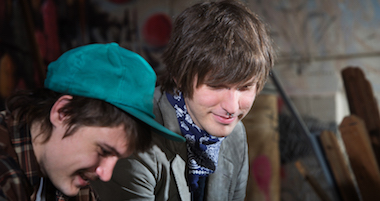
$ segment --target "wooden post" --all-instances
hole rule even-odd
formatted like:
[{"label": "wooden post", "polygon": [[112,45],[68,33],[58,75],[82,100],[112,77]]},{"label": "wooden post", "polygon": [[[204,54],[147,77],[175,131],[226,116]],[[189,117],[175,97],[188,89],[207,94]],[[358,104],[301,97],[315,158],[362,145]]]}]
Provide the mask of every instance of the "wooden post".
[{"label": "wooden post", "polygon": [[299,172],[302,176],[311,186],[314,191],[321,200],[322,201],[331,201],[331,200],[327,194],[323,189],[315,178],[311,175],[306,170],[300,161],[296,161],[295,164],[296,167]]},{"label": "wooden post", "polygon": [[249,174],[250,174],[248,181],[246,201],[254,201],[258,200],[263,201],[280,201],[280,164],[278,124],[277,94],[260,94],[256,99],[253,107],[246,117],[243,120],[246,130],[249,149],[250,170]]},{"label": "wooden post", "polygon": [[351,114],[355,115],[362,119],[364,122],[369,135],[370,139],[377,163],[380,165],[380,116],[377,103],[370,83],[365,77],[363,72],[360,68],[356,67],[348,67],[342,70],[342,76],[348,101]]},{"label": "wooden post", "polygon": [[325,152],[326,156],[331,168],[337,185],[341,196],[344,201],[361,201],[360,194],[356,181],[348,160],[347,160],[341,147],[339,144],[338,140],[334,133],[330,131],[323,131],[320,136],[320,139]]},{"label": "wooden post", "polygon": [[349,116],[344,118],[342,122],[339,127],[346,149],[350,163],[358,184],[363,201],[372,201],[380,199],[380,175],[378,166],[375,157],[374,153],[371,147],[370,140],[368,136],[367,130],[362,119],[354,115]]},{"label": "wooden post", "polygon": [[15,65],[12,58],[11,58],[10,54],[6,53],[0,59],[0,99],[3,98],[9,97],[12,93],[15,88],[15,78],[14,74],[15,70]]},{"label": "wooden post", "polygon": [[34,32],[34,25],[33,18],[32,14],[30,10],[29,1],[27,0],[20,0],[19,2],[22,9],[24,20],[26,27],[28,38],[30,42],[31,48],[31,50],[30,50],[35,61],[38,69],[38,73],[40,82],[43,83],[46,76],[46,69],[41,55],[40,52]]}]

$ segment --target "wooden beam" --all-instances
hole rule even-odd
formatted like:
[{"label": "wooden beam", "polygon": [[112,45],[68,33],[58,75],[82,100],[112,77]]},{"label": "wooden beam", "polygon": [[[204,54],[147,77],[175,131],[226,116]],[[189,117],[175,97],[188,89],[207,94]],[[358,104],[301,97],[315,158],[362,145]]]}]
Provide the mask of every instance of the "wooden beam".
[{"label": "wooden beam", "polygon": [[315,178],[311,175],[308,172],[304,167],[300,161],[296,161],[295,164],[296,167],[299,172],[303,177],[311,186],[314,191],[317,195],[322,201],[331,201],[331,200]]},{"label": "wooden beam", "polygon": [[376,99],[373,93],[372,87],[369,81],[365,77],[363,72],[360,68],[351,66],[342,70],[342,76],[345,88],[347,98],[351,114],[355,115],[361,118],[364,122],[369,135],[372,146],[378,165],[380,165],[380,116],[378,107]]},{"label": "wooden beam", "polygon": [[280,159],[279,142],[278,121],[277,94],[263,94],[258,95],[251,110],[243,120],[246,130],[248,146],[249,147],[248,152],[250,164],[250,168],[245,201],[263,200],[268,201],[280,201],[280,179]]},{"label": "wooden beam", "polygon": [[378,166],[375,157],[374,153],[371,147],[370,140],[368,136],[367,130],[362,119],[361,119],[355,115],[351,115],[346,117],[345,117],[339,127],[341,134],[351,166],[357,181],[363,201],[370,201],[377,200],[380,196],[380,175]]},{"label": "wooden beam", "polygon": [[40,83],[43,85],[45,77],[46,77],[46,68],[44,64],[43,59],[40,53],[40,51],[34,32],[34,26],[33,17],[30,9],[30,5],[28,0],[20,0],[19,2],[21,7],[27,32],[27,35],[30,42],[31,49],[30,49],[38,70],[38,74]]},{"label": "wooden beam", "polygon": [[326,156],[331,168],[337,185],[341,196],[344,201],[361,201],[360,191],[359,191],[355,177],[351,169],[349,162],[346,158],[347,158],[342,150],[343,149],[339,144],[338,140],[334,133],[330,131],[323,131],[320,136],[320,139],[325,152]]}]

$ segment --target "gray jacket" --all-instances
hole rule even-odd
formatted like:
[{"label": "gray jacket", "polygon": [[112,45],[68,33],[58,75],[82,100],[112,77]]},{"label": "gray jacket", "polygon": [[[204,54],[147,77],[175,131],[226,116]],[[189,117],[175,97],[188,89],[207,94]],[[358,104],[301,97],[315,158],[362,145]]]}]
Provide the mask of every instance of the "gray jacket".
[{"label": "gray jacket", "polygon": [[[183,142],[175,142],[167,139],[159,135],[155,134],[153,137],[153,145],[151,149],[143,153],[136,154],[126,159],[120,159],[114,170],[113,176],[110,182],[93,182],[93,187],[103,201],[130,200],[155,200],[159,201],[176,200],[190,201],[191,198],[186,179],[186,165],[187,157],[186,144]],[[245,129],[240,121],[233,131],[222,143],[220,148],[218,164],[216,171],[208,177],[205,192],[206,200],[209,201],[239,200],[243,201],[245,197],[248,174],[248,150]],[[177,120],[175,111],[164,95],[160,93],[159,88],[156,88],[155,95],[155,106],[154,111],[157,121],[176,133],[180,133],[180,129]]]}]

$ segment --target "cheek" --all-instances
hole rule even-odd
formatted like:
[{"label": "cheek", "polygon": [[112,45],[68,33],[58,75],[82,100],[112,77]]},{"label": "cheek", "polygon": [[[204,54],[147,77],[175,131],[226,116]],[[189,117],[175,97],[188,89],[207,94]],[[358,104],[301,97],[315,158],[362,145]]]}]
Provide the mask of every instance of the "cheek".
[{"label": "cheek", "polygon": [[83,151],[82,154],[76,154],[76,155],[75,159],[74,157],[72,162],[73,162],[78,166],[84,166],[82,167],[75,167],[78,168],[92,168],[98,165],[100,160],[100,156],[99,156],[98,152],[94,151],[86,151],[87,152]]},{"label": "cheek", "polygon": [[243,110],[250,110],[252,106],[255,99],[255,96],[243,96],[240,100],[240,108]]},{"label": "cheek", "polygon": [[217,96],[203,96],[202,98],[198,99],[199,100],[195,103],[199,106],[207,108],[212,107],[216,105],[220,102],[216,97]]},{"label": "cheek", "polygon": [[207,90],[197,96],[199,104],[204,106],[211,107],[217,105],[226,100],[228,100],[228,95],[222,91],[219,91]]},{"label": "cheek", "polygon": [[98,153],[99,152],[94,151],[96,152],[93,152],[86,154],[85,158],[82,159],[82,160],[87,162],[88,163],[98,163],[100,161],[101,157]]},{"label": "cheek", "polygon": [[190,101],[189,98],[186,102],[186,105],[194,110],[199,110],[202,108],[208,108],[217,105],[219,102],[217,98],[216,97],[218,96],[213,96],[210,94],[201,94],[203,95],[198,94],[197,96],[193,96],[193,97]]}]

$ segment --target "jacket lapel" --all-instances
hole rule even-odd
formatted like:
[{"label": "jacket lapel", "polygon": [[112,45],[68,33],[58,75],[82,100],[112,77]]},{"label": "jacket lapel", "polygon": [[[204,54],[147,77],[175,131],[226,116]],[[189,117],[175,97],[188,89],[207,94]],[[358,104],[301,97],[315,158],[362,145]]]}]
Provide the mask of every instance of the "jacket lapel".
[{"label": "jacket lapel", "polygon": [[177,186],[180,197],[182,201],[190,201],[191,197],[188,186],[186,180],[185,175],[185,171],[186,163],[179,155],[175,155],[177,156],[172,160],[171,165],[171,169],[173,173]]},{"label": "jacket lapel", "polygon": [[[172,152],[174,156],[170,163],[172,173],[173,173],[178,192],[182,201],[191,201],[191,195],[187,184],[186,175],[186,164],[187,156],[186,143],[182,143],[166,140],[166,148]],[[156,117],[156,121],[162,124],[167,128],[172,131],[176,133],[181,133],[178,123],[175,110],[174,109],[167,99],[165,95],[160,92],[159,88],[156,88],[155,93],[155,100],[159,107],[154,107],[154,112]],[[161,111],[165,111],[164,115]],[[173,112],[167,112],[171,110]]]}]

